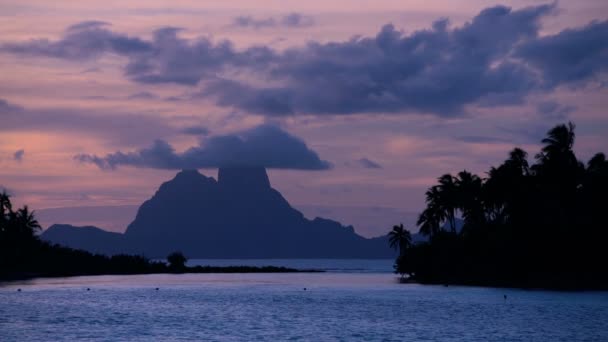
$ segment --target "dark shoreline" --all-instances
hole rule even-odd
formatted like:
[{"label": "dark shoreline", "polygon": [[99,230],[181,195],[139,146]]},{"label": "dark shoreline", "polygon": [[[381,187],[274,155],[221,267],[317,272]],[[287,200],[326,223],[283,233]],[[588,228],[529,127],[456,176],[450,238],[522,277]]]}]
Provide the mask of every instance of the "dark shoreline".
[{"label": "dark shoreline", "polygon": [[37,273],[18,273],[7,275],[0,277],[0,283],[4,282],[24,280],[29,280],[37,278],[55,278],[68,277],[91,276],[122,275],[136,275],[159,274],[210,274],[215,273],[219,274],[234,273],[322,273],[326,271],[315,269],[298,269],[274,266],[194,266],[178,270],[173,270],[167,269],[155,271],[133,272],[85,272],[45,273],[41,272]]},{"label": "dark shoreline", "polygon": [[588,286],[582,285],[573,285],[573,283],[559,283],[551,285],[547,285],[546,283],[535,283],[531,282],[527,283],[519,282],[511,282],[507,283],[503,282],[484,281],[480,282],[468,281],[470,282],[462,281],[441,282],[439,281],[429,281],[398,277],[396,281],[401,284],[409,284],[428,285],[449,287],[450,286],[480,287],[491,288],[515,289],[533,291],[548,291],[567,292],[608,291],[608,284],[604,284]]}]

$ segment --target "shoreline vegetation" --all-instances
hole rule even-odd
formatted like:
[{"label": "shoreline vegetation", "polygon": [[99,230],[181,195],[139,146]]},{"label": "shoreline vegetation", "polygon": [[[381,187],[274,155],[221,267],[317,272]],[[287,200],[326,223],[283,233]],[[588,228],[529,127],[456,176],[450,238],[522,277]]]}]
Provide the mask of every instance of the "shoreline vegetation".
[{"label": "shoreline vegetation", "polygon": [[575,136],[573,123],[557,125],[549,130],[534,164],[528,164],[528,154],[520,148],[512,149],[507,160],[497,167],[492,167],[483,178],[465,170],[456,175],[446,174],[438,178],[438,184],[430,187],[426,193],[426,208],[418,218],[419,233],[427,237],[427,241],[413,244],[410,233],[400,224],[388,234],[390,246],[400,251],[394,265],[395,273],[401,274],[403,282],[415,282],[424,284],[463,285],[563,290],[608,290],[608,232],[605,213],[608,193],[608,161],[603,153],[596,153],[586,164],[578,160],[573,150]]},{"label": "shoreline vegetation", "polygon": [[159,274],[205,274],[214,273],[218,274],[235,273],[322,273],[326,271],[315,269],[297,269],[278,266],[188,266],[183,269],[178,271],[169,269],[163,262],[160,267],[152,266],[152,269],[122,270],[94,272],[42,273],[27,273],[27,272],[8,274],[3,274],[0,278],[0,282],[26,280],[38,278],[56,278],[67,277],[90,276],[115,275],[136,275]]},{"label": "shoreline vegetation", "polygon": [[268,266],[186,266],[187,258],[179,252],[174,252],[167,257],[167,263],[159,261],[152,261],[142,256],[125,254],[108,256],[70,248],[42,241],[37,234],[41,228],[32,211],[26,206],[17,210],[13,210],[9,195],[4,191],[0,196],[0,281],[23,280],[44,277],[55,277],[109,275],[163,274],[200,273],[286,273],[309,272],[323,272],[322,270],[306,269],[296,269],[284,267]]}]

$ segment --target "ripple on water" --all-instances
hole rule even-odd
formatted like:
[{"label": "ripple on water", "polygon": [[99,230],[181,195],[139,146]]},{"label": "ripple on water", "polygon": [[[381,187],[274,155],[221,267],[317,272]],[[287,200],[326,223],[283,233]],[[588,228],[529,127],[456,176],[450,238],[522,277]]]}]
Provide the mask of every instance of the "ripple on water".
[{"label": "ripple on water", "polygon": [[[327,273],[323,274],[173,275],[84,277],[39,280],[0,287],[0,341],[136,341],[169,340],[242,341],[424,341],[608,341],[608,292],[585,292],[577,293],[467,287],[424,286],[412,284],[396,284],[391,274],[366,274]],[[23,291],[15,291],[18,285]]]}]

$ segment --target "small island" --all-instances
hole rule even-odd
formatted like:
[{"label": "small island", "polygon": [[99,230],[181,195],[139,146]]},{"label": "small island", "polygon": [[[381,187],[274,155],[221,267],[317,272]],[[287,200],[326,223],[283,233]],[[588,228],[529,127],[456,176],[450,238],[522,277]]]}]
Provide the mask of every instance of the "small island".
[{"label": "small island", "polygon": [[26,206],[13,211],[10,195],[3,191],[0,195],[0,281],[27,279],[41,277],[55,277],[101,275],[123,275],[169,273],[281,273],[304,272],[323,272],[319,270],[302,270],[284,267],[268,266],[257,267],[253,266],[186,266],[187,258],[180,252],[171,253],[167,258],[167,263],[149,260],[143,256],[123,254],[108,256],[48,243],[38,238],[38,233],[41,228],[32,211]]},{"label": "small island", "polygon": [[605,245],[608,238],[605,214],[608,190],[608,161],[603,153],[596,153],[586,164],[578,160],[573,150],[575,138],[574,123],[560,124],[548,131],[541,150],[535,157],[535,164],[529,165],[526,151],[519,148],[512,149],[507,160],[498,166],[490,168],[486,175],[481,177],[465,170],[455,175],[445,174],[426,193],[426,209],[418,216],[419,233],[427,238],[425,242],[413,244],[411,234],[401,225],[395,226],[389,234],[390,245],[401,251],[395,262],[395,272],[401,274],[403,281],[436,284],[451,284],[572,290],[608,289],[608,256]]}]

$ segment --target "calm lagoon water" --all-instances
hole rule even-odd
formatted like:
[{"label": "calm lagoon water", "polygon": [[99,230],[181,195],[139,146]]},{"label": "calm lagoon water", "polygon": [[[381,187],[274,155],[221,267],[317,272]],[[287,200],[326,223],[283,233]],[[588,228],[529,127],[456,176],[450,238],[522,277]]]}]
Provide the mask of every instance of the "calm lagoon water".
[{"label": "calm lagoon water", "polygon": [[199,260],[192,263],[220,265],[270,265],[327,269],[326,273],[272,274],[221,274],[106,276],[40,279],[0,284],[0,341],[346,341],[608,341],[608,292],[562,292],[451,286],[427,286],[412,284],[397,284],[395,275],[391,274],[392,260]]}]

